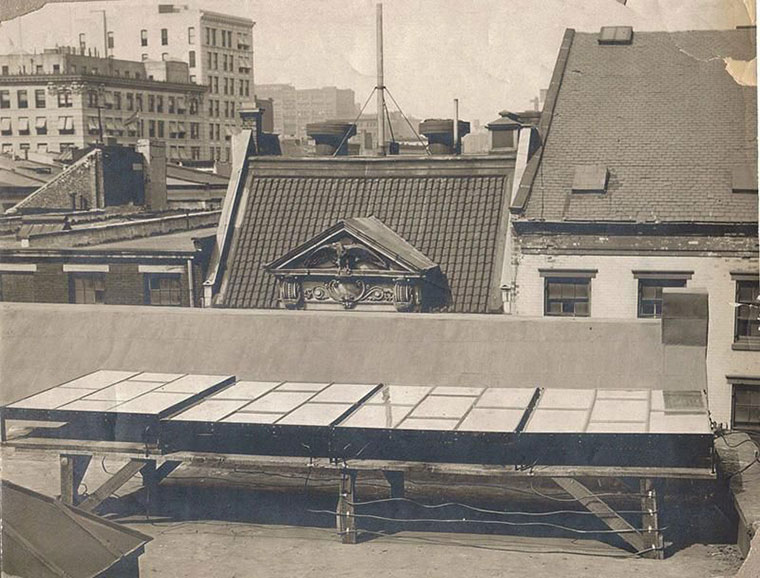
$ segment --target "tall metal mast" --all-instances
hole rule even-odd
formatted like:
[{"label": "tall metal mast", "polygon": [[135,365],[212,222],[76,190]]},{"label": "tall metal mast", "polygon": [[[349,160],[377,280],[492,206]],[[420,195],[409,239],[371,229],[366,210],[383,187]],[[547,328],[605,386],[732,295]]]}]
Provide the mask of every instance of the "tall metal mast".
[{"label": "tall metal mast", "polygon": [[377,96],[377,113],[378,135],[378,144],[377,153],[380,157],[385,155],[385,126],[384,122],[385,100],[385,92],[383,68],[383,33],[382,10],[382,3],[377,3],[377,84],[376,88]]}]

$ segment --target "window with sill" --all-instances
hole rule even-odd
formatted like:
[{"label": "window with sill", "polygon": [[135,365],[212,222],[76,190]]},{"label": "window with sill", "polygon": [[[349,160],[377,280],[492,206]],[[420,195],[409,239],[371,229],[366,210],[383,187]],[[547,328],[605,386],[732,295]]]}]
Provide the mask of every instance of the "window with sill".
[{"label": "window with sill", "polygon": [[72,274],[70,277],[70,302],[80,304],[101,304],[105,303],[105,275],[98,273],[84,273],[82,274]]},{"label": "window with sill", "polygon": [[582,317],[590,317],[590,292],[591,278],[595,276],[596,271],[578,271],[544,270],[539,272],[544,279],[544,315],[549,316]]},{"label": "window with sill", "polygon": [[145,277],[145,304],[149,305],[164,306],[180,306],[182,291],[180,274],[147,274]]},{"label": "window with sill", "polygon": [[745,379],[739,378],[730,378],[729,381],[732,386],[732,429],[749,430],[760,432],[760,378],[749,378]]},{"label": "window with sill", "polygon": [[760,349],[760,299],[760,283],[756,276],[735,276],[736,290],[735,315],[734,345],[743,346]]}]

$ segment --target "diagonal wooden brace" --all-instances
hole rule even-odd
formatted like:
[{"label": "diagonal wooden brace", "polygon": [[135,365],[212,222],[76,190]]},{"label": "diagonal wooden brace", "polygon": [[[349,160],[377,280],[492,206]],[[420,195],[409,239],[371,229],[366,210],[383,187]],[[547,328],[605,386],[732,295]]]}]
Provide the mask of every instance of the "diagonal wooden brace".
[{"label": "diagonal wooden brace", "polygon": [[595,495],[576,479],[554,477],[553,481],[577,500],[582,505],[591,512],[609,528],[618,533],[619,537],[633,547],[636,552],[642,552],[648,549],[649,545],[645,543],[641,533],[618,514],[607,504]]},{"label": "diagonal wooden brace", "polygon": [[155,468],[155,460],[137,458],[133,458],[119,470],[81,503],[79,507],[87,512],[91,512],[135,475],[147,466]]}]

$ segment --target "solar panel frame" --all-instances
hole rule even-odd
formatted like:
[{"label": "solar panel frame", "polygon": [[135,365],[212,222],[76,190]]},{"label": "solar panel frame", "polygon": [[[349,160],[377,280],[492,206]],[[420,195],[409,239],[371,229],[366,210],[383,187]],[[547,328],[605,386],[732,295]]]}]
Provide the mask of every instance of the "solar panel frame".
[{"label": "solar panel frame", "polygon": [[[331,452],[330,444],[332,427],[347,417],[382,388],[382,384],[367,384],[368,390],[353,402],[318,402],[313,400],[334,386],[366,384],[351,384],[329,383],[322,387],[314,383],[283,382],[275,388],[235,411],[215,421],[190,421],[183,419],[182,412],[161,421],[161,437],[163,451],[186,451],[314,457],[327,457]],[[296,414],[302,408],[321,406],[333,409],[339,405],[342,410],[326,423],[317,425],[306,423],[292,423],[285,418]],[[254,408],[271,407],[262,403],[256,406],[255,402],[262,402],[269,396],[280,394],[293,394],[299,392],[309,394],[303,401],[282,414],[258,411]],[[270,423],[266,423],[270,415],[279,417]]]},{"label": "solar panel frame", "polygon": [[[66,424],[55,434],[76,439],[112,441],[125,441],[156,444],[160,420],[193,404],[203,397],[235,382],[235,375],[217,376],[216,382],[205,390],[195,394],[188,394],[174,403],[154,412],[136,411],[130,412],[118,411],[119,406],[129,403],[151,393],[165,383],[154,381],[155,389],[146,391],[130,399],[117,402],[107,409],[65,408],[76,401],[83,401],[94,393],[131,380],[138,381],[143,372],[131,372],[130,376],[105,386],[97,390],[67,387],[66,385],[109,370],[98,370],[25,397],[18,401],[0,408],[0,419],[4,422],[8,420],[28,420],[44,422],[62,422]],[[30,400],[55,391],[79,391],[78,396],[51,408],[30,406]],[[189,374],[163,374],[177,379]],[[90,398],[89,401],[110,401]],[[148,374],[154,377],[158,374]]]}]

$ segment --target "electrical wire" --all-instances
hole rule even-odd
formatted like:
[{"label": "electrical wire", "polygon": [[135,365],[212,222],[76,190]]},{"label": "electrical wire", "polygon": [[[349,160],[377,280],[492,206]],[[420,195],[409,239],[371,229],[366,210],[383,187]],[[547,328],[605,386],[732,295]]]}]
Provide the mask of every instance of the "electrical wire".
[{"label": "electrical wire", "polygon": [[[352,123],[352,126],[356,125],[357,122],[363,113],[366,107],[377,89],[375,86],[372,90],[369,96],[362,107],[359,113]],[[339,152],[341,148],[348,138],[351,131],[351,126],[346,131],[346,132],[338,147],[336,149],[332,156],[336,156]]]},{"label": "electrical wire", "polygon": [[[544,517],[556,515],[588,515],[595,516],[594,512],[575,510],[558,510],[546,512],[535,512],[513,511],[496,510],[472,506],[458,502],[447,502],[439,504],[426,504],[407,498],[386,498],[359,502],[344,501],[349,505],[355,507],[394,502],[400,502],[409,503],[422,508],[429,509],[440,509],[450,507],[458,507],[476,512],[489,514],[509,516],[523,516]],[[622,511],[618,510],[617,513],[638,514],[650,513],[649,511],[637,510],[628,510]]]},{"label": "electrical wire", "polygon": [[760,459],[757,454],[753,461],[743,467],[739,470],[727,476],[727,480],[731,479],[737,475],[742,474],[756,464],[760,463]]},{"label": "electrical wire", "polygon": [[384,87],[385,92],[386,91],[396,107],[418,140],[424,147],[428,155],[432,155],[432,154],[427,143],[424,142],[418,133],[414,128],[409,120],[404,113],[387,87]]},{"label": "electrical wire", "polygon": [[[633,533],[637,534],[650,531],[648,529],[636,528],[617,530],[585,530],[548,522],[514,522],[502,520],[476,520],[463,518],[457,519],[413,518],[396,518],[367,514],[357,514],[348,514],[348,517],[359,519],[371,519],[390,522],[401,523],[416,523],[469,524],[502,525],[507,526],[530,527],[549,527],[565,531],[584,535],[591,534],[613,534],[618,535],[624,533]],[[316,509],[307,509],[307,513],[326,514],[337,516],[344,516],[344,513],[332,510]],[[662,527],[658,531],[664,531],[668,527]]]}]

